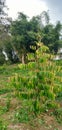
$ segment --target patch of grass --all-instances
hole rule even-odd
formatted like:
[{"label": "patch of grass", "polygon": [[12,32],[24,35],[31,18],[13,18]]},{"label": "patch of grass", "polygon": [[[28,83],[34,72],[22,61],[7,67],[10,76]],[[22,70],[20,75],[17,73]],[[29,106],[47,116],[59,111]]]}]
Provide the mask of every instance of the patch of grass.
[{"label": "patch of grass", "polygon": [[57,121],[60,123],[62,123],[62,108],[59,108],[55,110],[54,113],[55,116]]},{"label": "patch of grass", "polygon": [[[36,125],[37,122],[41,127],[45,122],[41,117],[40,119],[40,115],[42,115],[42,113],[49,113],[49,111],[50,109],[52,114],[53,113],[56,118],[60,124],[61,122],[62,124],[62,110],[56,107],[55,103],[59,100],[59,104],[60,104],[62,95],[61,91],[57,90],[57,88],[62,87],[61,79],[62,77],[61,65],[59,65],[59,63],[58,62],[56,67],[56,62],[48,63],[52,65],[45,64],[41,63],[40,62],[38,67],[36,63],[35,63],[36,65],[33,69],[32,62],[30,65],[30,63],[23,68],[19,68],[19,66],[18,65],[14,65],[4,66],[0,68],[0,95],[2,103],[5,98],[5,103],[0,105],[0,117],[3,121],[1,123],[1,130],[6,130],[2,128],[6,123],[7,121],[8,123],[8,125],[12,123],[23,123],[27,124],[27,123],[33,126],[34,128]],[[55,102],[51,100],[52,101],[48,100],[50,102],[47,102],[47,99],[51,98],[55,98],[51,96],[56,96],[49,93],[50,85],[53,93],[58,95],[57,96],[55,99]],[[11,100],[13,100],[13,98],[18,98],[16,99],[22,103],[18,105],[19,104],[14,105],[15,103],[14,101],[11,105]],[[15,86],[11,85],[11,78],[14,78],[12,77],[17,77],[15,81],[16,82]],[[54,84],[54,90],[52,87]],[[61,66],[59,68],[58,70],[58,66]],[[36,87],[38,84],[38,88]],[[37,111],[40,110],[40,112]],[[36,68],[39,67],[38,69]],[[47,74],[46,72],[47,69]],[[43,102],[43,107],[42,105]],[[28,69],[27,67],[28,65]],[[18,74],[18,78],[17,76]],[[56,77],[57,75],[57,79]],[[41,92],[40,90],[41,88]],[[59,99],[60,97],[60,101]],[[39,101],[40,99],[40,103]],[[35,111],[35,115],[34,113]]]},{"label": "patch of grass", "polygon": [[7,130],[7,127],[5,123],[4,125],[2,121],[0,121],[0,122],[0,130]]},{"label": "patch of grass", "polygon": [[14,118],[17,120],[18,120],[19,123],[26,123],[31,121],[34,120],[35,116],[33,113],[29,113],[29,110],[26,108],[20,108],[15,114]]},{"label": "patch of grass", "polygon": [[5,88],[0,90],[0,95],[3,94],[8,93],[9,91],[9,93],[13,90],[7,89],[9,88]]}]

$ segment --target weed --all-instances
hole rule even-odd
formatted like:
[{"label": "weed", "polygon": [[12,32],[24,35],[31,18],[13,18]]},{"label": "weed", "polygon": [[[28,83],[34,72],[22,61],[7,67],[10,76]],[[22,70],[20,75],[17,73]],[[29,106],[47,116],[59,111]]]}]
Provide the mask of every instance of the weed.
[{"label": "weed", "polygon": [[11,102],[10,98],[8,98],[6,104],[6,111],[9,111],[10,105],[10,100]]},{"label": "weed", "polygon": [[4,125],[2,121],[0,121],[0,130],[7,130],[7,126],[5,124]]},{"label": "weed", "polygon": [[54,113],[54,114],[56,118],[59,123],[62,123],[62,108],[59,108],[55,110]]}]

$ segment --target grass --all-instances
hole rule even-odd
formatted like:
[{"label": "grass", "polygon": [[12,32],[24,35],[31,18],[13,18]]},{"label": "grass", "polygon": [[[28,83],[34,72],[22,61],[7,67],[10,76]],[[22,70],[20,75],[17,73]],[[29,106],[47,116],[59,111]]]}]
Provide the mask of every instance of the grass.
[{"label": "grass", "polygon": [[[47,129],[52,130],[52,129],[55,130],[60,130],[58,129],[62,130],[62,127],[56,122],[62,123],[61,121],[62,119],[62,114],[61,116],[62,108],[62,96],[61,94],[56,97],[58,97],[57,99],[57,103],[59,100],[61,107],[61,109],[57,109],[54,114],[53,111],[49,112],[47,111],[46,113],[40,114],[36,117],[35,117],[34,113],[28,111],[28,107],[26,107],[30,104],[27,104],[27,106],[23,107],[23,101],[25,106],[26,104],[26,100],[21,100],[15,95],[14,86],[13,88],[10,84],[10,77],[14,76],[15,74],[22,75],[22,77],[25,76],[29,75],[27,70],[22,69],[18,68],[20,67],[16,64],[12,65],[8,65],[10,66],[4,65],[5,66],[0,66],[0,130],[8,130],[13,129],[11,130],[23,129],[28,130],[26,129],[33,130],[40,130],[41,127],[41,130],[46,130],[44,129],[49,130]],[[57,76],[59,75],[62,79],[62,68],[59,73],[59,70],[56,74]],[[62,84],[60,80],[58,81],[54,81],[61,84],[59,85],[62,85]],[[58,64],[57,62],[57,66],[60,66],[59,62]],[[49,114],[52,113],[51,115]],[[60,97],[60,101],[59,99]],[[55,120],[57,119],[57,121]],[[16,123],[16,127],[15,125]],[[24,129],[23,127],[24,125]],[[55,118],[56,116],[56,119]]]}]

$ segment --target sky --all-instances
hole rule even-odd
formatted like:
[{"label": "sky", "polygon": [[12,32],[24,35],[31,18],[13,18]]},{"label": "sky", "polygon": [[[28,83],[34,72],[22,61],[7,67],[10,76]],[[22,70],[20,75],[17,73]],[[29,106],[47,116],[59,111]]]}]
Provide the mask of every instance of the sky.
[{"label": "sky", "polygon": [[47,4],[46,5],[48,8],[50,15],[51,19],[53,22],[60,21],[62,22],[62,0],[41,0],[39,1],[43,1]]},{"label": "sky", "polygon": [[8,6],[9,10],[8,11],[8,15],[14,19],[17,17],[17,12],[23,12],[24,13],[31,18],[33,16],[35,16],[39,14],[39,16],[42,11],[46,11],[49,10],[49,13],[52,24],[53,23],[57,21],[62,21],[62,15],[61,17],[62,7],[62,0],[6,0],[6,5]]}]

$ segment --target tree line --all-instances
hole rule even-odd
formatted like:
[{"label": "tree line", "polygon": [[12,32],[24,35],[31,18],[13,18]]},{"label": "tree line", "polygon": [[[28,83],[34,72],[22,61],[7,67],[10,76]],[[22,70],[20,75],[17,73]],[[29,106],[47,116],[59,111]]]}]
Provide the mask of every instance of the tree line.
[{"label": "tree line", "polygon": [[55,54],[57,53],[59,48],[61,48],[62,44],[62,38],[61,33],[62,29],[62,25],[59,20],[56,24],[57,25],[52,25],[54,24],[50,23],[50,17],[48,13],[49,12],[43,11],[40,15],[34,16],[30,19],[28,16],[21,12],[18,13],[18,16],[16,20],[12,20],[11,18],[7,17],[5,12],[4,11],[5,3],[0,2],[0,5],[4,5],[0,7],[0,64],[2,64],[8,60],[11,63],[15,63],[19,61],[19,62],[26,63],[27,59],[27,54],[30,53],[34,53],[34,55],[36,51],[38,47],[39,47],[37,43],[42,43],[48,47],[50,51],[50,53],[54,53]]}]

